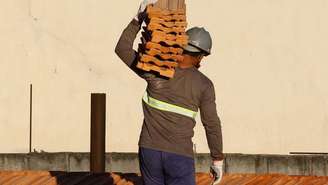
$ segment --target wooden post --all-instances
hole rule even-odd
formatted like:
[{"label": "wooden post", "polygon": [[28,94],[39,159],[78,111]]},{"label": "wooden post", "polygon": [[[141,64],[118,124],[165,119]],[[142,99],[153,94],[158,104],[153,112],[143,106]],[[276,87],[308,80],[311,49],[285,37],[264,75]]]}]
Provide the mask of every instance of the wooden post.
[{"label": "wooden post", "polygon": [[32,100],[33,96],[32,92],[33,94],[32,89],[32,84],[30,84],[30,113],[29,117],[30,117],[29,123],[30,121],[29,136],[29,153],[33,152],[32,151]]},{"label": "wooden post", "polygon": [[106,118],[106,94],[91,94],[91,139],[90,146],[91,150],[90,161],[90,171],[94,173],[104,173],[105,171],[105,142],[106,124],[105,126]]}]

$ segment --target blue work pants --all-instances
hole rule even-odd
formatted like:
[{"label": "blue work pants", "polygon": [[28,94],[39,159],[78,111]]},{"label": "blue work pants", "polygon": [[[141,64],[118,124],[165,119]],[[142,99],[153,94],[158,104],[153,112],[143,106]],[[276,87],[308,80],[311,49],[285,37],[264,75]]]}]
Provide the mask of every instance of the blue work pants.
[{"label": "blue work pants", "polygon": [[140,168],[144,184],[145,185],[195,185],[195,173],[194,160],[190,157],[188,157],[176,154],[154,150],[140,147],[139,150],[139,158]]}]

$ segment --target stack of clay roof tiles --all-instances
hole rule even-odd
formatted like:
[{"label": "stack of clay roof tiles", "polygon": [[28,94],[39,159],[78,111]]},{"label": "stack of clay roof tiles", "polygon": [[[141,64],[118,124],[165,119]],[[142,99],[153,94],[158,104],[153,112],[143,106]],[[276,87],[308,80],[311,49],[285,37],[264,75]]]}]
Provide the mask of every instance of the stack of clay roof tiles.
[{"label": "stack of clay roof tiles", "polygon": [[[108,173],[100,174],[94,174],[83,172],[68,173],[64,172],[39,172],[24,171],[20,172],[0,172],[0,185],[141,185],[143,184],[140,176],[136,174]],[[220,185],[328,185],[328,177],[302,176],[291,176],[274,174],[272,175],[256,175],[234,174],[228,174],[224,176],[224,177]],[[209,175],[204,173],[196,174],[197,185],[210,185],[212,181]]]},{"label": "stack of clay roof tiles", "polygon": [[170,78],[174,76],[175,69],[178,65],[178,62],[182,60],[183,47],[188,43],[188,37],[185,31],[187,26],[186,17],[186,6],[184,0],[159,0],[156,4],[148,6],[146,11],[147,17],[145,21],[146,25],[143,29],[141,41],[143,42],[139,46],[139,56],[140,58],[138,62],[137,67],[145,71],[152,71],[156,72],[162,76]]}]

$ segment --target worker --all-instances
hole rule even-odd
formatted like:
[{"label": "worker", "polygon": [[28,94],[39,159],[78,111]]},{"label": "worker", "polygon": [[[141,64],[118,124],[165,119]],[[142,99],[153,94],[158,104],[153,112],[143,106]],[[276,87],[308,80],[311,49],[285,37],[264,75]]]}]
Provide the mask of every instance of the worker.
[{"label": "worker", "polygon": [[202,123],[205,129],[211,157],[213,161],[210,167],[211,174],[213,178],[214,184],[218,184],[222,178],[222,169],[224,156],[222,152],[222,137],[220,120],[217,114],[215,99],[215,92],[213,84],[207,77],[198,70],[200,63],[204,56],[208,56],[211,52],[212,42],[210,34],[203,28],[196,27],[186,31],[189,38],[189,43],[184,49],[183,60],[179,62],[179,66],[175,69],[175,73],[173,79],[166,79],[150,72],[145,72],[135,67],[139,56],[133,48],[134,42],[145,18],[145,10],[147,5],[155,3],[158,0],[144,0],[141,4],[137,15],[128,25],[124,30],[116,46],[115,51],[122,61],[139,76],[146,80],[148,85],[142,101],[144,114],[144,119],[139,141],[139,158],[140,168],[143,179],[145,185],[195,185],[195,170],[192,137],[194,136],[195,117],[199,108]]}]

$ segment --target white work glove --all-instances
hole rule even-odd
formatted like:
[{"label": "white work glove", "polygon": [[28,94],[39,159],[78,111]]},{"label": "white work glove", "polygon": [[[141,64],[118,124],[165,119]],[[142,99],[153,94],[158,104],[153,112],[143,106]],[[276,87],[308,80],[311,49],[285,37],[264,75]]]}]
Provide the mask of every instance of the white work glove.
[{"label": "white work glove", "polygon": [[223,175],[223,161],[214,161],[210,168],[210,172],[213,178],[214,178],[214,183],[213,181],[212,185],[217,185],[221,182]]},{"label": "white work glove", "polygon": [[145,11],[147,6],[151,4],[155,4],[158,0],[144,0],[140,5],[138,12],[134,19],[140,22],[143,21],[143,20],[145,16]]}]

